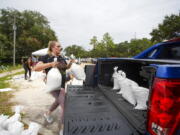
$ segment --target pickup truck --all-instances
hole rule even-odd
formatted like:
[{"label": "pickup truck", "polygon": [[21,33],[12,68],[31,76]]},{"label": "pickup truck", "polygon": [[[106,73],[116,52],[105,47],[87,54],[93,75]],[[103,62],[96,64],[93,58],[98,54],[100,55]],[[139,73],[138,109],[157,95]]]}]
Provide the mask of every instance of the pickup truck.
[{"label": "pickup truck", "polygon": [[[85,67],[86,79],[83,86],[67,85],[67,92],[65,102],[64,135],[180,135],[180,60],[180,38],[178,39],[159,43],[153,46],[132,58],[100,58],[95,65],[88,65]],[[116,90],[112,90],[113,86],[112,77],[114,66],[118,66],[118,69],[123,70],[128,78],[138,83],[138,85],[149,89],[149,97],[147,103],[147,110],[136,110],[133,105],[126,101]]]}]

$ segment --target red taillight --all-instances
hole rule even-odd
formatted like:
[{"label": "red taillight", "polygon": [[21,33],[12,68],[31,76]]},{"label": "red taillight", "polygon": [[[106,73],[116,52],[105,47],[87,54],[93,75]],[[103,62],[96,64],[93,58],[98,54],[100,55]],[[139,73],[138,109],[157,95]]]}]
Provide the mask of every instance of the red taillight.
[{"label": "red taillight", "polygon": [[180,122],[180,79],[165,79],[155,78],[152,89],[152,91],[149,104],[147,130],[153,135],[174,135],[177,129],[178,130],[179,130]]}]

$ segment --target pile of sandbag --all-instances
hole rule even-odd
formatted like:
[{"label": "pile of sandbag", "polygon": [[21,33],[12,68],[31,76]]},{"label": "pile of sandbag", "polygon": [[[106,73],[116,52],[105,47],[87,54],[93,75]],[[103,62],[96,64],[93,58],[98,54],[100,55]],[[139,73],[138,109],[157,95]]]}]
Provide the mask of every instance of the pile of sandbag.
[{"label": "pile of sandbag", "polygon": [[75,63],[74,62],[71,66],[71,69],[70,67],[69,72],[78,80],[83,80],[84,81],[86,77],[86,75],[83,67]]},{"label": "pile of sandbag", "polygon": [[122,94],[122,98],[123,97],[130,103],[136,107],[133,109],[146,110],[147,108],[147,107],[146,103],[148,99],[149,94],[149,90],[147,88],[141,87],[134,81],[131,80],[126,77],[126,73],[121,70],[117,71],[118,67],[114,67],[114,72],[112,76],[113,77],[114,85],[113,90],[117,89],[121,89],[120,90],[117,94]]},{"label": "pile of sandbag", "polygon": [[[74,85],[83,85],[84,80],[85,82],[86,75],[83,67],[78,64],[74,63],[73,62],[70,68],[67,72],[68,76],[69,75],[74,77],[70,80],[69,84]],[[71,58],[74,59],[75,59],[74,55],[71,55]]]},{"label": "pile of sandbag", "polygon": [[73,75],[76,79],[77,80],[83,80],[84,81],[86,77],[86,75],[83,67],[78,64],[75,64],[77,63],[76,60],[75,56],[72,54],[71,53],[71,57],[70,55],[71,59],[74,59],[75,61],[75,63],[73,63],[72,64],[69,70],[69,73]]},{"label": "pile of sandbag", "polygon": [[6,115],[1,114],[0,117],[0,135],[37,135],[40,128],[40,125],[34,122],[31,122],[28,129],[24,129],[24,125],[21,121],[21,115],[20,113],[23,107],[21,106],[16,106],[15,109],[15,113],[14,115],[10,117]]},{"label": "pile of sandbag", "polygon": [[[52,67],[54,68],[51,68],[47,75],[46,86],[46,92],[54,91],[55,90],[59,90],[61,88],[62,80],[62,76],[58,68],[56,67]],[[72,79],[70,84],[75,85],[83,85],[83,83],[86,77],[85,72],[83,67],[75,63],[72,63],[72,64],[69,70],[66,71],[66,76],[68,76],[72,75],[73,77],[73,79]],[[57,61],[57,58],[54,58],[54,61]],[[74,60],[74,56],[72,56],[73,58]]]}]

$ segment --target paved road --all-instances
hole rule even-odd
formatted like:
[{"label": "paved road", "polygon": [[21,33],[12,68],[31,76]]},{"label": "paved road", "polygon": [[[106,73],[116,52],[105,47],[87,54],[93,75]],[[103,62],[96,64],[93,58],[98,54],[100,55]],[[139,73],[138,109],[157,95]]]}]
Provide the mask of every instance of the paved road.
[{"label": "paved road", "polygon": [[13,74],[19,72],[23,71],[22,67],[21,69],[19,69],[7,72],[1,73],[0,74],[0,78],[5,76]]}]

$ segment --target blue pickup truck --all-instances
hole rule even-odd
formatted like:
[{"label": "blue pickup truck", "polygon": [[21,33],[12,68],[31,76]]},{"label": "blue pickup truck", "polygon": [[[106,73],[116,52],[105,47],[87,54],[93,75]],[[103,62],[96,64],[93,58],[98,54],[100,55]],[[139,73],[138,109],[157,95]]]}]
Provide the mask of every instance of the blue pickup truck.
[{"label": "blue pickup truck", "polygon": [[[86,80],[83,86],[68,85],[65,103],[64,135],[180,135],[180,38],[178,39],[159,43],[153,46],[132,58],[100,58],[95,65],[87,65],[85,68],[86,76]],[[113,67],[118,66],[119,69],[125,71],[128,78],[138,83],[138,85],[149,89],[149,99],[147,103],[149,109],[145,110],[135,110],[134,107],[115,91],[112,90],[113,84],[112,79]]]}]

